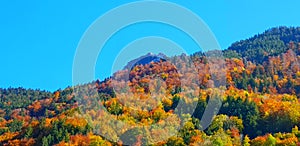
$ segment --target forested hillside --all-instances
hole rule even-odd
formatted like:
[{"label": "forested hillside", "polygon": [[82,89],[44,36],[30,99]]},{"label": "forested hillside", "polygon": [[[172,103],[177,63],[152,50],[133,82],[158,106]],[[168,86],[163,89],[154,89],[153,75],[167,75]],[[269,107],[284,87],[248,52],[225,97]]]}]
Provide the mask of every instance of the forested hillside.
[{"label": "forested hillside", "polygon": [[299,46],[300,38],[300,27],[275,27],[277,28],[272,28],[268,30],[261,34],[255,35],[255,36],[248,39],[239,41],[232,44],[228,49],[224,51],[224,55],[227,57],[232,58],[232,57],[239,58],[244,57],[242,58],[247,58],[247,60],[253,61],[255,62],[262,63],[263,60],[267,60],[269,56],[277,56],[291,48],[295,49]]},{"label": "forested hillside", "polygon": [[[0,89],[0,141],[1,145],[132,145],[242,145],[246,146],[253,145],[261,146],[278,145],[300,145],[300,94],[300,27],[280,27],[270,29],[251,38],[234,43],[227,49],[223,51],[225,58],[208,57],[203,53],[198,52],[190,56],[184,55],[175,56],[160,60],[150,61],[139,63],[131,62],[128,68],[117,72],[112,76],[102,81],[98,80],[87,84],[56,91],[52,93],[44,91],[19,88]],[[203,129],[202,119],[210,100],[220,106],[212,118],[209,127]],[[225,67],[213,66],[223,61]],[[115,124],[111,121],[122,121],[124,124]],[[163,138],[175,131],[176,134]],[[174,125],[180,127],[174,130]],[[135,128],[137,127],[152,127],[150,128]]]}]

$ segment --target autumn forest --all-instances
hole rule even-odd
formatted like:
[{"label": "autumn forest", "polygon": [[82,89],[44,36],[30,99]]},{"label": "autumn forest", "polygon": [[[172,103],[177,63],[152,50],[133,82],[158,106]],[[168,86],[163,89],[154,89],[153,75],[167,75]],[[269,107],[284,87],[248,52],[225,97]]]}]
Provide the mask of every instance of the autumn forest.
[{"label": "autumn forest", "polygon": [[[142,61],[131,62],[129,66],[115,73],[110,77],[103,80],[96,80],[88,83],[51,92],[40,90],[17,88],[0,89],[0,144],[9,146],[26,145],[58,146],[71,145],[136,145],[156,145],[165,146],[182,145],[251,146],[295,146],[300,145],[300,78],[300,27],[275,27],[247,39],[236,42],[226,49],[219,52],[213,50],[209,52],[196,52],[190,55],[182,54],[175,56],[157,56],[153,55]],[[221,54],[215,56],[209,54]]]}]

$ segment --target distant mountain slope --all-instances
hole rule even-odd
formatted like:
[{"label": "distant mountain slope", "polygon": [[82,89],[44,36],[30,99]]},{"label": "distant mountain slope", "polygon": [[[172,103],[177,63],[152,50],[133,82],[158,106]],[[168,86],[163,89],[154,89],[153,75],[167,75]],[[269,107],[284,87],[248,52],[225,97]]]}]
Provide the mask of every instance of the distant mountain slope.
[{"label": "distant mountain slope", "polygon": [[157,54],[158,55],[151,53],[149,53],[145,55],[133,60],[129,62],[128,63],[124,68],[125,69],[131,70],[134,66],[141,65],[150,64],[148,63],[155,62],[159,62],[160,60],[164,60],[162,61],[166,60],[167,56],[161,53]]},{"label": "distant mountain slope", "polygon": [[256,35],[248,39],[235,42],[226,50],[224,50],[224,53],[225,57],[232,58],[232,57],[237,58],[238,58],[242,57],[247,59],[248,60],[261,63],[268,56],[276,56],[287,51],[290,47],[295,47],[295,43],[296,44],[300,42],[300,27],[276,27],[265,31],[264,33]]},{"label": "distant mountain slope", "polygon": [[4,89],[0,88],[0,99],[1,105],[0,103],[0,108],[4,108],[12,110],[12,109],[23,108],[28,106],[32,102],[36,100],[44,99],[50,97],[52,97],[53,94],[50,92],[38,90],[29,89],[25,89],[20,87],[21,88],[12,88]]}]

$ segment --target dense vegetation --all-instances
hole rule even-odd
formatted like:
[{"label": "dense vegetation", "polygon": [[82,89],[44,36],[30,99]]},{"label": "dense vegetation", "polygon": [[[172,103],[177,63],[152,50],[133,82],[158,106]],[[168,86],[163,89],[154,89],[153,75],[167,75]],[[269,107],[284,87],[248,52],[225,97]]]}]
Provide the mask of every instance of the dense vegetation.
[{"label": "dense vegetation", "polygon": [[[163,60],[146,63],[131,63],[136,65],[115,73],[113,76],[102,81],[97,81],[75,87],[71,87],[51,93],[44,91],[18,88],[0,89],[0,145],[120,145],[125,144],[138,145],[247,145],[300,145],[300,132],[298,128],[300,124],[300,28],[279,27],[270,29],[263,33],[242,41],[237,42],[223,52],[225,57],[223,61],[225,67],[211,65],[222,62],[222,58],[210,58],[204,53],[199,52],[189,56],[183,55],[172,57],[168,60]],[[212,118],[210,126],[204,129],[201,121],[206,109],[211,102],[220,107]],[[125,123],[115,123],[111,121],[121,121]],[[179,126],[178,130],[174,130],[173,126]],[[167,136],[175,131],[175,135]],[[192,63],[187,60],[191,59]]]},{"label": "dense vegetation", "polygon": [[261,34],[255,35],[255,36],[248,39],[239,41],[232,44],[228,49],[224,51],[224,55],[227,57],[233,58],[245,58],[250,61],[255,62],[262,63],[262,62],[267,60],[269,56],[277,56],[285,52],[292,47],[296,47],[296,43],[300,42],[300,27],[277,27],[268,30]]}]

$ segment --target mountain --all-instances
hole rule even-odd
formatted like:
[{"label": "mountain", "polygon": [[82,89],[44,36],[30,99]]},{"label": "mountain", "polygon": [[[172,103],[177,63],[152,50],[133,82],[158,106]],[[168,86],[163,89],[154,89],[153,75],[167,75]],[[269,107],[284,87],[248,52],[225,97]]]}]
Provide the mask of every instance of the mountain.
[{"label": "mountain", "polygon": [[[300,27],[276,27],[247,39],[236,42],[223,52],[225,59],[211,56],[207,57],[205,53],[197,52],[191,56],[183,55],[168,57],[162,54],[147,54],[129,62],[123,70],[116,72],[113,76],[102,81],[97,80],[86,84],[55,91],[51,93],[46,91],[18,88],[0,89],[0,145],[203,145],[300,145],[300,132],[298,128],[300,123]],[[202,119],[210,105],[220,106],[220,110],[212,109],[217,114],[207,119]],[[212,122],[207,128],[203,128],[205,120]],[[217,66],[223,62],[225,66]],[[180,127],[177,131],[176,126]]]},{"label": "mountain", "polygon": [[281,54],[287,51],[288,49],[300,46],[298,43],[300,42],[300,27],[276,27],[265,31],[265,32],[254,36],[248,39],[244,40],[238,41],[232,44],[228,49],[224,51],[224,55],[230,58],[234,57],[238,58],[243,57],[241,58],[246,58],[249,60],[261,63],[262,61],[267,59],[267,57],[272,56],[276,56]]}]

